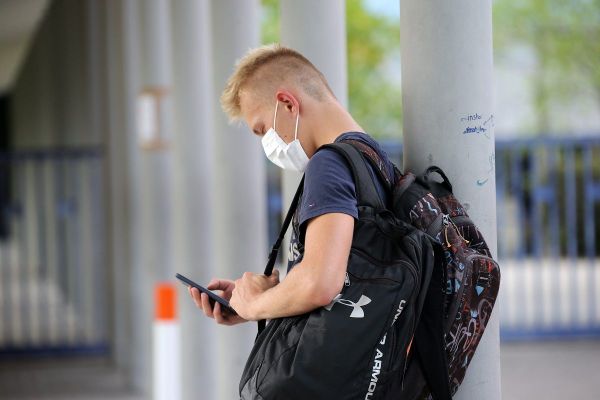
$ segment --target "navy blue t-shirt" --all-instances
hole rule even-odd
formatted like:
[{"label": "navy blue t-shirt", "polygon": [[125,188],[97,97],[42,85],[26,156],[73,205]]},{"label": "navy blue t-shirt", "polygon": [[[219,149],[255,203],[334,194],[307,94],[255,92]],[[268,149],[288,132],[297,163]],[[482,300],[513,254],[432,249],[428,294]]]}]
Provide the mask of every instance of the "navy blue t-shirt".
[{"label": "navy blue t-shirt", "polygon": [[[288,260],[288,273],[295,264],[301,261],[303,253],[303,240],[299,240],[304,235],[306,224],[310,219],[328,213],[344,213],[358,219],[357,199],[355,189],[355,185],[350,166],[343,156],[330,149],[323,149],[313,155],[309,162],[305,171],[305,177],[303,193],[297,210],[292,221],[292,232],[290,242],[290,248]],[[385,162],[388,169],[389,176],[393,176],[393,165],[375,140],[366,133],[356,132],[347,132],[337,137],[335,142],[350,139],[363,141],[377,151]],[[369,165],[371,174],[377,183],[376,188],[383,201],[387,203],[387,194],[375,171]]]}]

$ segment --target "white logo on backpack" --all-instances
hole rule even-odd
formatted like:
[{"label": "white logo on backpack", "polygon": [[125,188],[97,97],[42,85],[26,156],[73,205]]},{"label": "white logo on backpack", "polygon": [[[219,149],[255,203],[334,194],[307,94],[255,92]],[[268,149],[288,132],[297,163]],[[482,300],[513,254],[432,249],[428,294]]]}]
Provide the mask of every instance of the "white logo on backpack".
[{"label": "white logo on backpack", "polygon": [[364,318],[364,311],[362,307],[370,303],[371,299],[364,295],[361,295],[361,297],[356,303],[350,300],[345,299],[341,298],[341,294],[338,294],[333,300],[330,304],[324,307],[326,310],[330,311],[335,303],[339,303],[349,307],[352,307],[353,309],[350,315],[351,318]]}]

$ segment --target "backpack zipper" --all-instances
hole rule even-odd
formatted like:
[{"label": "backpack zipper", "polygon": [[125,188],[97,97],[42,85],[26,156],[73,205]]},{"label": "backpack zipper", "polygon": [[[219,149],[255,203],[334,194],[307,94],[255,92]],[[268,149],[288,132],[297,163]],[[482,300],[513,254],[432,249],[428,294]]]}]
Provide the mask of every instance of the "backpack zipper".
[{"label": "backpack zipper", "polygon": [[460,237],[464,241],[466,245],[469,245],[470,241],[463,237],[459,229],[453,221],[449,216],[448,214],[444,214],[444,219],[445,219],[444,223],[445,229],[445,234],[446,244],[449,248],[451,245],[448,240],[447,233],[448,226],[451,224],[455,229],[457,233]]},{"label": "backpack zipper", "polygon": [[459,224],[468,223],[472,223],[469,217],[465,216],[459,216],[452,218],[447,214],[442,213],[432,222],[425,232],[429,235],[435,238],[439,232],[444,231],[445,243],[446,247],[451,247],[447,235],[447,230],[449,225],[453,225],[459,235],[467,245],[471,242],[463,237],[454,220]]},{"label": "backpack zipper", "polygon": [[[404,359],[404,366],[402,375],[401,380],[401,390],[404,390],[405,377],[407,369],[408,363],[408,359],[409,353],[407,352]],[[410,345],[412,345],[412,341],[414,337],[414,336],[411,338]]]},{"label": "backpack zipper", "polygon": [[427,234],[435,238],[436,236],[441,230],[443,226],[444,222],[444,215],[446,214],[440,213],[442,214],[438,215],[425,231]]},{"label": "backpack zipper", "polygon": [[[367,253],[361,250],[356,248],[352,248],[350,253],[355,252],[360,257],[366,259],[372,263],[381,267],[388,267],[388,264],[393,263],[397,264],[398,263],[403,264],[407,266],[416,283],[416,287],[420,287],[420,277],[417,271],[415,266],[410,262],[402,259],[397,260],[389,261],[388,262],[379,260],[373,257]],[[348,273],[358,279],[365,280],[386,280],[398,283],[401,282],[395,279],[386,277],[370,278],[363,278],[353,274]]]},{"label": "backpack zipper", "polygon": [[410,352],[412,349],[416,328],[416,318],[414,314],[414,312],[412,316],[411,333],[411,338],[409,342],[407,351],[404,358],[404,364],[402,376],[401,381],[401,389],[404,390],[405,376],[407,370],[408,364],[408,359]]}]

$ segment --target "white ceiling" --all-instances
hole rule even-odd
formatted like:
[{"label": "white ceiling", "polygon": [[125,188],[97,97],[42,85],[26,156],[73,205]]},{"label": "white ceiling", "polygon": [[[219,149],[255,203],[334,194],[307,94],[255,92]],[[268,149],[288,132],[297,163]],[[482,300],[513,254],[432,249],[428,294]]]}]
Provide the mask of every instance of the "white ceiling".
[{"label": "white ceiling", "polygon": [[13,84],[25,55],[31,39],[47,7],[49,0],[0,0],[0,94],[10,90],[11,85]]}]

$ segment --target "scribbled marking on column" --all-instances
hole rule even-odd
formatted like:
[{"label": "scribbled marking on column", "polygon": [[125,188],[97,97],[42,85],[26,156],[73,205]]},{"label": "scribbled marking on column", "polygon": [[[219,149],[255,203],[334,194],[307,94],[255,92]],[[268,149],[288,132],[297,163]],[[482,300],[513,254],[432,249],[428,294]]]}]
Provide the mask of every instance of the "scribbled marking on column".
[{"label": "scribbled marking on column", "polygon": [[485,178],[481,178],[476,180],[476,184],[479,186],[483,186],[484,184],[488,182],[490,174],[492,174],[495,169],[495,152],[492,152],[489,156],[488,158],[489,168],[486,172],[487,177]]},{"label": "scribbled marking on column", "polygon": [[475,113],[473,114],[469,114],[460,118],[460,121],[467,124],[467,125],[463,131],[462,134],[484,135],[488,140],[490,137],[489,130],[494,127],[494,118],[493,114],[489,115],[490,116],[484,119],[481,114]]}]

